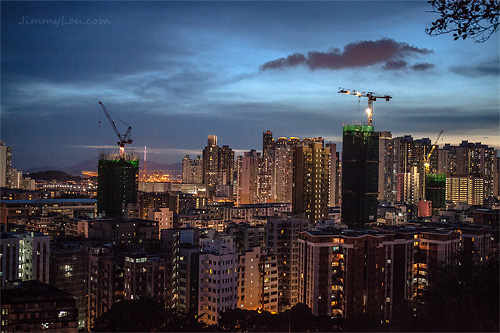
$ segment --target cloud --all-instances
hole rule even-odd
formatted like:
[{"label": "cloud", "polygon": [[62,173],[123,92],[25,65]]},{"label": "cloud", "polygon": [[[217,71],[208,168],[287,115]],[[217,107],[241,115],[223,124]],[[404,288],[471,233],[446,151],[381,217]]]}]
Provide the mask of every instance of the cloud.
[{"label": "cloud", "polygon": [[405,68],[408,66],[408,62],[403,60],[388,60],[390,61],[386,61],[384,66],[383,67],[384,69],[391,70],[396,70]]},{"label": "cloud", "polygon": [[434,65],[429,63],[418,63],[411,66],[412,71],[413,70],[418,71],[422,71],[430,69],[434,67]]},{"label": "cloud", "polygon": [[497,58],[491,61],[482,63],[475,66],[468,66],[452,67],[451,70],[453,73],[458,74],[469,77],[492,76],[498,77],[500,73],[500,64]]},{"label": "cloud", "polygon": [[347,68],[364,67],[383,64],[383,69],[390,70],[400,70],[404,69],[417,70],[424,70],[429,69],[434,65],[430,64],[417,64],[410,66],[407,60],[413,57],[432,53],[434,51],[424,48],[419,48],[404,42],[398,42],[392,39],[387,38],[383,38],[375,41],[359,41],[345,45],[343,51],[336,48],[332,48],[325,52],[315,51],[311,51],[306,54],[295,53],[285,58],[280,58],[267,62],[259,67],[261,71],[276,69],[280,70],[301,65],[306,65],[310,70],[322,69],[337,70]]}]

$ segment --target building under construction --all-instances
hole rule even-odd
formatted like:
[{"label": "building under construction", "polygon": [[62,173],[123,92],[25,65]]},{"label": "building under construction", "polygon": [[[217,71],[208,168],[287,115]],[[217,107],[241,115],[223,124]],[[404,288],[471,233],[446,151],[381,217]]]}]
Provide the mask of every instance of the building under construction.
[{"label": "building under construction", "polygon": [[117,143],[119,147],[118,154],[106,156],[102,153],[99,159],[98,168],[97,213],[103,213],[106,217],[111,218],[122,219],[124,210],[127,204],[136,204],[139,179],[139,160],[131,154],[125,154],[125,144],[132,144],[131,133],[131,127],[120,119],[119,120],[128,127],[126,131],[123,135],[118,129],[109,112],[102,102],[98,102],[109,121],[119,140]]},{"label": "building under construction", "polygon": [[97,209],[98,213],[104,213],[106,217],[121,219],[123,212],[123,205],[132,204],[137,204],[137,199],[139,168],[139,160],[129,155],[124,158],[115,157],[111,155],[109,156],[103,156],[99,159],[98,170]]},{"label": "building under construction", "polygon": [[425,199],[432,202],[432,208],[434,209],[445,208],[446,196],[446,175],[436,174],[426,175],[426,191],[425,195],[426,195]]},{"label": "building under construction", "polygon": [[342,222],[346,224],[351,228],[363,228],[365,223],[373,222],[377,220],[378,188],[379,139],[379,133],[374,131],[374,126],[348,124],[343,126],[342,174],[342,202],[341,206]]}]

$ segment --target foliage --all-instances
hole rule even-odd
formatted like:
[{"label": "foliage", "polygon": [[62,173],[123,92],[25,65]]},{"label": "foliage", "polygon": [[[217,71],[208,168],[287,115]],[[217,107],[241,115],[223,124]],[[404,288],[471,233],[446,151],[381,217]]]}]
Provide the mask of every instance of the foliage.
[{"label": "foliage", "polygon": [[159,332],[200,332],[205,329],[204,325],[199,322],[194,316],[185,315],[172,310],[166,309],[163,304],[150,299],[139,299],[119,302],[100,317],[96,319],[93,331],[100,332],[150,332],[154,331]]},{"label": "foliage", "polygon": [[499,18],[500,12],[500,0],[432,0],[428,1],[432,6],[433,10],[431,12],[436,13],[442,16],[432,23],[432,27],[426,29],[427,35],[434,36],[453,32],[454,40],[471,38],[478,42],[483,42],[489,39],[492,34],[498,31]]},{"label": "foliage", "polygon": [[460,259],[460,265],[450,265],[441,269],[433,283],[415,303],[409,303],[398,304],[394,309],[392,327],[397,331],[426,331],[431,332],[442,331],[465,332],[485,332],[489,331],[498,332],[499,326],[499,260],[490,260],[483,265],[476,265],[471,257],[462,253]]},{"label": "foliage", "polygon": [[229,310],[221,314],[221,318],[219,319],[218,330],[222,331],[239,332],[325,332],[350,331],[368,331],[380,328],[374,326],[372,322],[360,321],[352,321],[344,319],[333,319],[326,316],[315,316],[307,305],[300,303],[288,310],[274,315],[266,311],[244,310],[241,309]]}]

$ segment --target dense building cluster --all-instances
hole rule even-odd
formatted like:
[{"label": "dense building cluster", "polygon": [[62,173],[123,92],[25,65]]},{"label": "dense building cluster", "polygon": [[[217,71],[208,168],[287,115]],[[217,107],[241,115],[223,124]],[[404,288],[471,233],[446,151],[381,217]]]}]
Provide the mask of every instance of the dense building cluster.
[{"label": "dense building cluster", "polygon": [[152,299],[185,315],[194,316],[207,325],[217,324],[223,313],[231,309],[259,310],[281,313],[300,303],[307,305],[313,314],[337,318],[370,318],[382,322],[391,322],[401,302],[415,302],[436,280],[440,267],[460,262],[460,253],[468,253],[478,266],[498,256],[498,159],[495,150],[479,143],[462,142],[459,146],[435,147],[427,137],[416,141],[410,135],[393,138],[390,132],[376,132],[372,126],[344,125],[342,151],[337,153],[337,145],[320,138],[273,138],[272,131],[263,132],[263,151],[252,150],[236,157],[229,145],[218,146],[216,135],[210,135],[201,155],[192,160],[188,155],[182,161],[182,182],[140,182],[138,160],[128,156],[121,158],[102,156],[99,162],[96,192],[86,198],[72,197],[70,192],[45,198],[43,186],[28,192],[7,186],[11,150],[2,149],[2,165],[1,238],[2,331],[50,330],[55,331],[93,330],[99,318],[119,303],[130,300]]}]

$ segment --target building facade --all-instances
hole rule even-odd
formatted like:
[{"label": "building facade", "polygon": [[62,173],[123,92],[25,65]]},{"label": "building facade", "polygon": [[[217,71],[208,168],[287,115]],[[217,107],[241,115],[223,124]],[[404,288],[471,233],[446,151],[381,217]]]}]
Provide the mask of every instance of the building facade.
[{"label": "building facade", "polygon": [[201,156],[199,156],[195,159],[190,159],[188,154],[182,159],[182,183],[195,184],[202,184],[203,178],[203,166]]},{"label": "building facade", "polygon": [[217,239],[202,241],[199,259],[199,289],[198,316],[202,316],[201,320],[207,324],[216,324],[220,317],[220,313],[230,309],[236,309],[238,302],[238,255],[235,250],[234,245],[229,239]]},{"label": "building facade", "polygon": [[497,153],[493,147],[489,147],[480,143],[470,143],[467,141],[463,141],[459,146],[452,146],[447,144],[440,150],[439,173],[444,174],[448,177],[472,177],[482,179],[484,191],[483,199],[493,196],[498,196],[498,170]]},{"label": "building facade", "polygon": [[378,199],[381,201],[396,201],[396,182],[394,168],[395,164],[394,147],[394,143],[391,132],[387,131],[381,131],[379,134],[379,174]]},{"label": "building facade", "polygon": [[278,271],[278,300],[279,312],[289,309],[299,302],[298,294],[299,274],[298,267],[299,263],[298,246],[298,237],[299,233],[309,228],[310,224],[308,219],[290,218],[283,219],[277,218],[270,218],[266,225],[266,245],[270,252],[268,253],[276,255]]},{"label": "building facade", "polygon": [[1,332],[28,332],[32,331],[61,332],[66,333],[78,331],[78,310],[75,304],[75,300],[71,294],[36,280],[21,282],[9,289],[2,289],[2,298],[1,309],[2,313]]},{"label": "building facade", "polygon": [[355,125],[344,125],[343,130],[342,173],[342,222],[346,224],[351,228],[362,228],[364,224],[375,221],[377,216],[378,192],[379,135],[374,130],[373,126]]},{"label": "building facade", "polygon": [[309,219],[311,224],[327,218],[329,205],[330,183],[330,147],[323,147],[323,142],[314,142],[309,144],[297,145],[294,150],[294,180],[292,204],[294,213],[302,214]]},{"label": "building facade", "polygon": [[86,249],[83,243],[76,241],[62,241],[51,241],[50,248],[50,285],[71,294],[75,299],[78,310],[78,329],[85,330],[85,318],[87,313],[86,308],[87,282],[88,266]]},{"label": "building facade", "polygon": [[124,207],[128,204],[136,205],[137,199],[139,172],[139,161],[136,159],[116,159],[118,160],[100,158],[98,166],[97,212],[102,213],[109,218],[122,218]]}]

